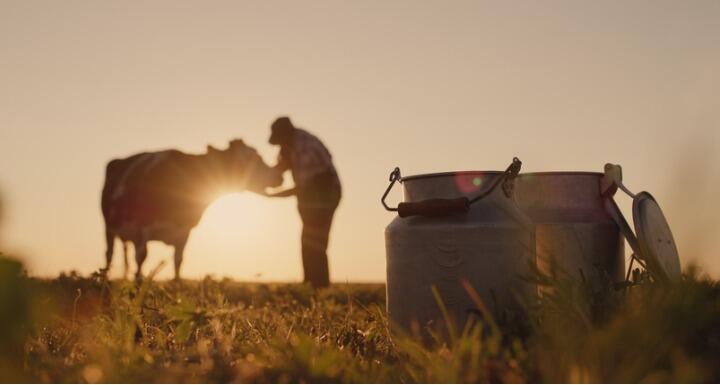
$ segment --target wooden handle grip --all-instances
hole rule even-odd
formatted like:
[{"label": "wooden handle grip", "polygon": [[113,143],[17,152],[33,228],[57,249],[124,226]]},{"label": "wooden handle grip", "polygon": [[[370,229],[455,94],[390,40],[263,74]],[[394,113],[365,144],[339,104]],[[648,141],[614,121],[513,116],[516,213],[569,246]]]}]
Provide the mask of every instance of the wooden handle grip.
[{"label": "wooden handle grip", "polygon": [[469,210],[470,204],[469,200],[465,197],[450,199],[430,199],[418,202],[404,202],[399,204],[398,209],[398,213],[400,217],[420,216],[431,217],[437,217],[455,213],[465,213]]}]

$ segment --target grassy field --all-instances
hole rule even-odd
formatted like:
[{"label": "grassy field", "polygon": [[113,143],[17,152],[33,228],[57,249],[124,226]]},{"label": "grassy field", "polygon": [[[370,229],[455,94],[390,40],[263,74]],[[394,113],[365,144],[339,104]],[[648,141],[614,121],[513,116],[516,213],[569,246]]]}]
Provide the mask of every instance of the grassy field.
[{"label": "grassy field", "polygon": [[538,282],[553,289],[530,310],[530,331],[521,335],[489,327],[489,322],[475,324],[450,340],[421,345],[411,336],[391,335],[384,304],[384,285],[339,284],[318,293],[300,284],[252,284],[206,279],[201,281],[155,282],[148,278],[140,288],[128,281],[108,281],[98,274],[89,277],[63,276],[48,281],[24,277],[20,263],[0,258],[0,381],[82,382],[510,382],[562,382],[573,381],[608,382],[717,382],[720,378],[720,285],[691,271],[684,281],[670,287],[647,283],[624,289],[609,287],[595,292],[567,278],[538,276]]}]

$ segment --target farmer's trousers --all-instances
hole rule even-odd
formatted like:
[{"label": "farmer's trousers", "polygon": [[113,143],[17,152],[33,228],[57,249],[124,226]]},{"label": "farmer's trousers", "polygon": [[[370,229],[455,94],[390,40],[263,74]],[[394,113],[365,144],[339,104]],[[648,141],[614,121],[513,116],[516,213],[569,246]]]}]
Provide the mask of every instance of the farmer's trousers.
[{"label": "farmer's trousers", "polygon": [[320,288],[330,286],[327,250],[330,231],[334,214],[339,202],[341,194],[339,181],[333,169],[332,173],[324,173],[314,177],[309,185],[298,191],[298,209],[303,225],[301,239],[301,246],[304,276],[304,282],[310,282],[314,288]]}]

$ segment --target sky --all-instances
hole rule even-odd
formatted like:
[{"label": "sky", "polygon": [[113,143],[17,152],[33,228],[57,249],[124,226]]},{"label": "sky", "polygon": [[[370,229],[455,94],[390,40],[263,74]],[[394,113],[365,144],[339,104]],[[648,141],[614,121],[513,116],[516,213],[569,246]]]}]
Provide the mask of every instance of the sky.
[{"label": "sky", "polygon": [[[720,277],[718,199],[720,187],[720,1],[210,1],[0,1],[0,192],[3,204],[0,251],[22,258],[32,275],[51,276],[70,269],[86,274],[104,265],[104,231],[99,202],[106,162],[142,151],[172,148],[201,154],[208,143],[222,148],[236,137],[255,147],[268,163],[274,163],[278,150],[267,143],[270,123],[281,114],[321,138],[332,153],[344,187],[344,196],[337,213],[329,248],[331,277],[335,281],[385,281],[384,227],[395,217],[380,206],[379,198],[395,165],[406,175],[438,171],[503,169],[515,155],[523,161],[523,171],[579,170],[600,172],[607,161],[623,165],[625,184],[634,191],[651,191],[662,207],[676,237],[683,263],[696,263],[715,277]],[[254,281],[301,280],[300,225],[293,198],[273,201],[248,192],[224,196],[209,207],[186,248],[183,276],[194,278],[209,275]],[[171,277],[171,248],[152,243],[145,271],[165,260],[161,277]],[[629,217],[630,198],[617,197]],[[113,274],[122,271],[116,258]]]}]

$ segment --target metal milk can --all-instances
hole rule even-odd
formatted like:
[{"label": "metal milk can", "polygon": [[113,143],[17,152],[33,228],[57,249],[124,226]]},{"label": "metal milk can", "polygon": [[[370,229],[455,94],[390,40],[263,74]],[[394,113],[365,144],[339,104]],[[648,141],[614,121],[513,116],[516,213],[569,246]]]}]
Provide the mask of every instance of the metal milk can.
[{"label": "metal milk can", "polygon": [[[399,213],[385,229],[387,265],[387,307],[390,320],[407,330],[416,330],[427,326],[443,329],[447,326],[443,316],[441,306],[445,307],[452,323],[461,329],[471,316],[489,311],[496,319],[498,315],[521,311],[523,299],[536,295],[536,287],[521,278],[530,271],[528,263],[534,263],[535,251],[534,227],[531,221],[520,209],[514,200],[514,182],[521,164],[516,157],[506,172],[486,171],[452,172],[401,177],[397,167],[391,175],[391,183],[382,199],[385,208]],[[384,201],[396,180],[402,183],[405,200],[396,208],[389,207]],[[481,304],[471,298],[468,287],[472,287],[479,295]]]},{"label": "metal milk can", "polygon": [[616,224],[605,208],[600,184],[604,174],[588,172],[539,172],[521,174],[516,178],[515,191],[515,198],[519,206],[532,220],[535,225],[537,264],[540,269],[547,272],[554,267],[556,273],[563,272],[579,280],[584,279],[594,286],[607,282],[619,282],[624,280],[624,240]]}]

